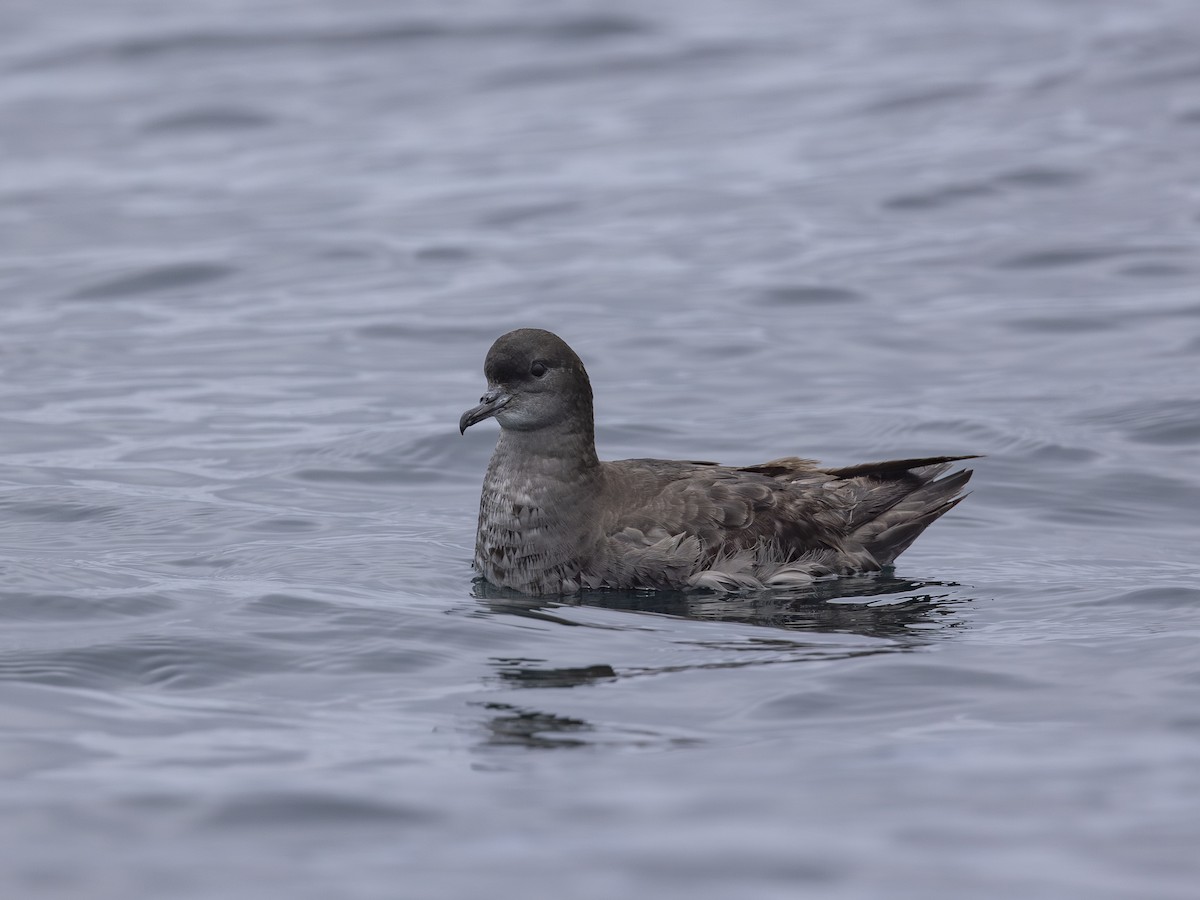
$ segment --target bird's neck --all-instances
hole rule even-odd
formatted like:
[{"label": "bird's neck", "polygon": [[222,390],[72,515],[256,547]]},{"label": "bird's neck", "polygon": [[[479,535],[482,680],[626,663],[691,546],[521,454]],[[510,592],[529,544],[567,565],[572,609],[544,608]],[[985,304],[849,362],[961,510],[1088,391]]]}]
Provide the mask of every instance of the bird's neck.
[{"label": "bird's neck", "polygon": [[492,459],[493,466],[500,465],[508,469],[528,470],[539,475],[574,480],[585,480],[599,472],[600,465],[595,447],[593,426],[590,419],[585,422],[569,421],[538,429],[526,431],[502,428]]}]

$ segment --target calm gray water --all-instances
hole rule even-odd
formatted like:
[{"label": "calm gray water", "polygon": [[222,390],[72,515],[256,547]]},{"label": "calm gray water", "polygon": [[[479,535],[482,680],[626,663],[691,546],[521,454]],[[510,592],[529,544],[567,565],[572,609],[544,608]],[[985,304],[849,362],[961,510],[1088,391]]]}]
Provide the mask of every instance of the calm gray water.
[{"label": "calm gray water", "polygon": [[[375,0],[8,2],[0,8],[0,873],[5,897],[437,898],[1194,898],[1200,888],[1200,254],[1200,7],[1191,0],[1016,2],[713,0],[409,3]],[[842,464],[897,455],[983,452],[971,497],[914,545],[890,577],[826,584],[810,595],[748,598],[606,595],[542,605],[490,595],[469,570],[479,487],[496,428],[455,429],[482,390],[481,359],[494,336],[522,324],[553,328],[574,344],[593,372],[601,455],[707,458],[745,465],[793,453]]]}]

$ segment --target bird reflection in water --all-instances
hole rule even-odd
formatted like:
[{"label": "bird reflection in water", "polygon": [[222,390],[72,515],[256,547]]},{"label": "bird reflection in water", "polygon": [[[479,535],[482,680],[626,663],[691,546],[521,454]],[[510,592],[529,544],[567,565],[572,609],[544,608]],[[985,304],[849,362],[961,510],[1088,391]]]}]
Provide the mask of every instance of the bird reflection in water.
[{"label": "bird reflection in water", "polygon": [[[532,597],[476,579],[472,594],[484,604],[483,614],[516,615],[572,627],[586,624],[570,620],[570,608],[589,607],[673,616],[685,619],[766,627],[761,638],[714,633],[713,641],[697,641],[694,631],[684,642],[723,652],[720,660],[708,655],[697,667],[708,669],[828,661],[880,654],[911,651],[958,625],[957,609],[969,600],[954,582],[904,579],[882,574],[819,581],[805,587],[737,595],[670,591],[590,591],[552,599]],[[492,701],[477,704],[486,711],[486,736],[479,748],[567,749],[609,743],[646,748],[696,744],[698,738],[612,722],[602,724],[537,708],[530,703]],[[553,689],[584,688],[624,679],[692,669],[698,664],[686,662],[655,667],[596,664],[555,668],[547,659],[493,658],[494,680],[502,689],[519,691]],[[587,626],[622,630],[621,624],[588,622]],[[803,632],[823,637],[805,640]]]},{"label": "bird reflection in water", "polygon": [[589,590],[555,599],[535,598],[476,579],[472,595],[485,602],[493,611],[555,620],[554,608],[581,606],[654,613],[696,620],[739,623],[798,631],[853,634],[877,638],[914,638],[957,625],[956,608],[970,600],[957,591],[959,583],[906,579],[883,573],[831,579],[792,589],[754,592],[734,595],[706,592]]}]

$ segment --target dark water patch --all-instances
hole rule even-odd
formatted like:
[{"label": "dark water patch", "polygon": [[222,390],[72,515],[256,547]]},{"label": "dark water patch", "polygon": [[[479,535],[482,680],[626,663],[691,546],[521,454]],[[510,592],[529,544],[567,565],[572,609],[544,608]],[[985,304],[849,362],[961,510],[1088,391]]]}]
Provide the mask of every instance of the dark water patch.
[{"label": "dark water patch", "polygon": [[118,421],[144,417],[148,412],[145,407],[134,405],[125,405],[109,403],[102,403],[80,402],[71,405],[74,410],[89,417],[103,417]]},{"label": "dark water patch", "polygon": [[[284,395],[280,393],[269,393],[246,390],[241,392],[212,389],[196,391],[176,392],[172,399],[174,403],[194,405],[202,407],[213,407],[223,412],[229,408],[250,407],[261,410],[279,402]],[[247,421],[230,415],[229,422]]]},{"label": "dark water patch", "polygon": [[1119,79],[1117,83],[1121,83],[1133,86],[1159,86],[1179,82],[1187,82],[1200,80],[1200,65],[1193,61],[1188,62],[1165,64],[1158,66],[1149,66]]},{"label": "dark water patch", "polygon": [[[3,436],[4,453],[13,455],[68,450],[77,450],[112,445],[113,439],[79,426],[26,421],[4,417],[0,422],[0,432]],[[13,470],[21,468],[31,472],[37,467],[8,467]],[[58,483],[52,477],[46,479],[41,483]]]},{"label": "dark water patch", "polygon": [[158,294],[167,294],[184,291],[226,279],[236,274],[237,270],[229,265],[203,262],[171,264],[147,268],[143,271],[96,283],[73,292],[66,298],[73,300],[104,300]]},{"label": "dark water patch", "polygon": [[418,249],[414,254],[416,259],[424,262],[437,263],[449,263],[464,262],[473,258],[476,253],[467,247],[451,245],[431,245]]},{"label": "dark water patch", "polygon": [[1122,267],[1116,270],[1116,274],[1133,278],[1171,278],[1184,277],[1193,275],[1193,270],[1177,264],[1157,262],[1146,262]]},{"label": "dark water patch", "polygon": [[304,654],[293,663],[292,669],[331,674],[348,674],[397,675],[422,671],[442,664],[456,656],[452,648],[435,645],[417,646],[411,635],[394,621],[377,623],[374,628],[337,613],[316,618],[310,611],[309,617],[292,617],[288,628],[258,629],[247,632],[247,636],[256,639],[262,644],[293,647]]},{"label": "dark water patch", "polygon": [[514,66],[491,75],[478,85],[481,91],[501,87],[535,85],[557,85],[568,82],[594,80],[624,80],[666,73],[681,73],[693,69],[708,72],[717,64],[731,60],[737,60],[763,51],[763,47],[731,42],[714,42],[673,51],[634,54],[630,53],[608,56],[601,59],[579,59],[566,63],[543,63]]},{"label": "dark water patch", "polygon": [[[371,646],[369,639],[357,634],[352,636],[353,644],[343,652],[332,654],[324,653],[320,659],[307,661],[307,665],[327,673],[350,673],[395,676],[423,671],[439,665],[455,655],[448,649],[420,649],[408,646],[401,646],[399,640],[388,646]],[[300,636],[298,643],[316,643],[310,636]]]},{"label": "dark water patch", "polygon": [[1054,442],[1038,442],[1023,453],[1024,457],[1032,461],[1058,465],[1075,466],[1094,462],[1100,459],[1102,454],[1094,449],[1083,447],[1069,446]]},{"label": "dark water patch", "polygon": [[[905,689],[912,688],[950,693],[965,692],[975,696],[975,689],[1031,691],[1044,688],[1046,683],[1041,680],[1019,672],[982,669],[960,664],[949,666],[924,662],[921,656],[893,657],[881,664],[891,676],[888,681]],[[847,673],[848,680],[854,681],[861,679],[874,680],[877,674],[864,671],[852,671]]]},{"label": "dark water patch", "polygon": [[148,617],[178,608],[178,603],[163,594],[148,593],[117,595],[58,594],[0,591],[0,620],[31,622],[65,623]]},{"label": "dark water patch", "polygon": [[764,349],[761,343],[739,340],[727,335],[722,337],[710,336],[697,339],[690,348],[709,364],[735,360],[741,361],[743,365],[748,365],[750,359],[763,355]]},{"label": "dark water patch", "polygon": [[1139,589],[1096,600],[1097,605],[1127,605],[1135,607],[1180,608],[1193,609],[1200,613],[1200,589],[1181,586],[1170,586]]},{"label": "dark water patch", "polygon": [[655,27],[645,20],[614,14],[598,14],[557,18],[549,17],[486,21],[478,19],[454,22],[434,19],[374,23],[367,27],[293,28],[197,29],[123,37],[101,43],[90,43],[29,57],[12,67],[18,70],[38,69],[104,62],[156,62],[174,57],[256,54],[275,50],[321,52],[423,45],[435,42],[476,41],[490,42],[499,39],[519,39],[582,44],[650,34]]},{"label": "dark water patch", "polygon": [[993,184],[1004,187],[1031,188],[1037,189],[1066,187],[1076,185],[1088,179],[1087,173],[1079,170],[1056,168],[1029,167],[1016,169],[996,175],[992,180]]},{"label": "dark water patch", "polygon": [[579,203],[568,201],[546,203],[515,205],[486,214],[479,222],[486,227],[501,228],[517,225],[530,221],[559,216],[579,209]]},{"label": "dark water patch", "polygon": [[120,61],[158,60],[167,57],[183,55],[204,55],[257,52],[276,49],[298,49],[416,42],[453,35],[453,30],[437,23],[392,23],[362,30],[254,30],[236,31],[200,29],[122,38],[110,43],[87,45],[26,62],[25,68],[109,60]]},{"label": "dark water patch", "polygon": [[198,459],[211,460],[212,456],[211,450],[194,446],[179,446],[161,445],[148,447],[128,452],[120,457],[122,462],[137,463],[174,463],[193,462]]},{"label": "dark water patch", "polygon": [[[292,648],[292,669],[331,674],[360,673],[391,675],[423,671],[455,661],[465,647],[472,653],[494,651],[498,634],[493,630],[464,629],[460,620],[445,617],[446,601],[427,614],[416,612],[407,598],[394,593],[382,597],[382,589],[364,579],[346,578],[347,587],[337,586],[325,592],[340,599],[323,600],[298,594],[269,594],[248,602],[233,611],[249,638],[265,646]],[[363,597],[380,605],[362,606]]]},{"label": "dark water patch", "polygon": [[1190,125],[1200,125],[1200,108],[1195,108],[1182,111],[1176,114],[1175,118],[1178,122]]},{"label": "dark water patch", "polygon": [[199,108],[165,115],[149,120],[142,125],[142,131],[149,134],[164,133],[225,132],[259,129],[275,124],[276,118],[257,110],[232,106]]},{"label": "dark water patch", "polygon": [[862,302],[868,299],[865,295],[850,289],[832,286],[816,285],[797,285],[795,286],[777,286],[760,291],[754,299],[759,304],[777,306],[836,305]]},{"label": "dark water patch", "polygon": [[167,560],[163,564],[183,569],[206,569],[214,571],[219,571],[237,566],[240,561],[235,557],[228,555],[219,555],[208,554],[196,556]]},{"label": "dark water patch", "polygon": [[316,468],[307,468],[294,471],[291,476],[302,481],[331,484],[345,484],[350,483],[364,485],[408,484],[418,480],[425,481],[423,475],[404,468],[348,469]]},{"label": "dark water patch", "polygon": [[321,523],[311,519],[292,517],[275,517],[267,519],[263,519],[245,526],[247,531],[277,534],[300,533],[319,531],[324,528]]},{"label": "dark water patch", "polygon": [[839,693],[814,687],[810,689],[789,694],[771,700],[756,709],[752,714],[755,718],[776,719],[820,719],[828,717],[836,717],[847,714],[845,698]]},{"label": "dark water patch", "polygon": [[19,501],[9,500],[0,500],[0,515],[27,521],[66,523],[113,519],[121,513],[119,507],[89,504],[74,500]]},{"label": "dark water patch", "polygon": [[275,593],[262,596],[246,603],[242,611],[253,619],[259,614],[307,619],[319,616],[323,617],[339,611],[340,605],[326,601],[294,594]]},{"label": "dark water patch", "polygon": [[1128,431],[1127,435],[1133,440],[1143,443],[1162,445],[1188,445],[1200,443],[1200,419],[1194,415],[1147,425]]},{"label": "dark water patch", "polygon": [[[155,592],[156,579],[124,563],[133,553],[123,554],[106,549],[94,554],[79,550],[79,545],[87,542],[61,539],[51,527],[17,534],[9,528],[8,550],[0,555],[0,583],[15,594],[44,595],[70,595],[85,598],[116,598]],[[173,602],[182,602],[181,596],[188,592],[172,592]],[[12,550],[19,541],[22,549]]]},{"label": "dark water patch", "polygon": [[1113,330],[1121,326],[1119,322],[1108,319],[1099,318],[1093,315],[1069,316],[1033,316],[1010,320],[1004,323],[1005,327],[1011,330],[1024,333],[1053,335],[1086,334]]},{"label": "dark water patch", "polygon": [[1002,269],[1025,270],[1051,269],[1072,267],[1100,261],[1108,261],[1143,251],[1126,247],[1062,247],[1017,254],[1000,260],[995,266]]},{"label": "dark water patch", "polygon": [[948,185],[925,191],[897,195],[883,201],[882,205],[885,209],[898,210],[932,210],[996,194],[996,189],[988,183],[961,183]]},{"label": "dark water patch", "polygon": [[365,246],[361,244],[351,244],[347,243],[324,247],[316,251],[316,255],[322,259],[343,262],[357,263],[364,260],[374,260],[390,255],[390,250],[384,251],[375,246]]},{"label": "dark water patch", "polygon": [[1106,526],[1112,525],[1114,516],[1118,513],[1108,501],[1073,498],[1058,501],[1052,506],[1044,506],[1049,498],[1047,493],[1029,489],[1010,491],[1010,499],[1024,498],[1024,506],[1036,504],[1041,505],[1040,516],[1044,521],[1066,525],[1083,526],[1093,525]]},{"label": "dark water patch", "polygon": [[[390,633],[401,637],[403,633],[414,634],[418,631],[411,621],[406,621],[398,617],[396,610],[387,607],[377,608],[350,606],[339,607],[332,624],[340,628],[364,633],[379,634]],[[445,636],[438,624],[422,634],[422,638],[428,637],[432,641]]]},{"label": "dark water patch", "polygon": [[202,827],[222,831],[270,828],[326,830],[332,828],[379,827],[415,827],[429,824],[440,818],[436,812],[418,807],[346,795],[296,791],[254,791],[224,800],[203,818]]},{"label": "dark water patch", "polygon": [[106,758],[107,754],[99,750],[87,749],[68,741],[34,738],[23,735],[19,737],[8,736],[5,741],[4,750],[0,757],[0,777],[23,779],[43,773],[76,769],[90,765]]},{"label": "dark water patch", "polygon": [[217,770],[233,766],[281,767],[291,764],[303,764],[309,756],[305,749],[287,750],[264,747],[210,747],[205,754],[183,754],[151,763],[153,767],[175,771],[185,768],[190,771]]},{"label": "dark water patch", "polygon": [[1077,185],[1086,179],[1086,173],[1069,169],[1056,168],[1028,167],[1000,173],[986,179],[951,183],[921,191],[899,194],[883,202],[884,208],[900,210],[918,210],[935,209],[981,198],[996,196],[1005,191],[1018,190],[1043,190],[1061,188]]},{"label": "dark water patch", "polygon": [[235,641],[212,638],[175,638],[159,636],[132,636],[113,643],[59,650],[16,650],[0,654],[0,680],[80,688],[120,690],[135,686],[191,691],[214,687],[257,674],[290,671],[292,660],[266,647],[259,641]]},{"label": "dark water patch", "polygon": [[1148,402],[1140,402],[1089,411],[1081,416],[1082,421],[1112,428],[1128,439],[1137,443],[1165,446],[1174,446],[1194,444],[1200,442],[1200,401],[1189,397],[1181,397]]},{"label": "dark water patch", "polygon": [[[0,397],[0,413],[18,413],[31,411],[40,407],[40,402],[30,397],[12,396]],[[0,360],[12,355],[10,350],[0,349]],[[6,360],[9,370],[13,367],[14,360],[10,359]],[[32,356],[33,352],[26,355]]]},{"label": "dark water patch", "polygon": [[1045,490],[1039,506],[1038,517],[1049,521],[1091,525],[1117,531],[1126,531],[1136,525],[1143,532],[1150,527],[1171,530],[1200,527],[1200,486],[1180,478],[1137,470],[1116,470],[1081,478],[1066,495],[1058,496],[1052,505],[1049,500],[1058,492]]},{"label": "dark water patch", "polygon": [[1127,310],[1122,314],[1124,318],[1130,321],[1144,321],[1150,318],[1182,318],[1187,319],[1200,318],[1200,304],[1189,304],[1180,306],[1168,306],[1164,308],[1150,309],[1139,308],[1135,310]]},{"label": "dark water patch", "polygon": [[582,41],[646,35],[656,32],[657,28],[649,21],[619,14],[596,13],[546,23],[542,35],[553,40]]},{"label": "dark water patch", "polygon": [[[460,481],[462,474],[478,456],[476,443],[483,440],[490,447],[495,441],[495,434],[486,434],[481,438],[474,438],[471,431],[460,438],[453,423],[447,422],[446,432],[424,436],[377,452],[365,449],[349,450],[342,465],[301,468],[292,473],[292,477],[306,482],[376,485]],[[332,448],[334,457],[346,452],[346,448]]]},{"label": "dark water patch", "polygon": [[994,671],[959,665],[950,667],[922,662],[914,655],[872,657],[883,664],[859,670],[846,670],[838,680],[838,690],[834,694],[841,702],[833,702],[827,688],[807,689],[776,697],[755,709],[755,718],[786,719],[834,718],[854,720],[869,711],[882,712],[895,708],[902,696],[904,709],[942,709],[959,705],[970,697],[1014,692],[1027,693],[1045,689],[1045,683],[1033,678],[1010,672]]},{"label": "dark water patch", "polygon": [[380,322],[358,328],[355,333],[365,338],[388,340],[401,339],[423,342],[447,341],[480,343],[489,342],[508,329],[502,324],[493,324],[485,321],[477,324],[464,323],[460,324]]},{"label": "dark water patch", "polygon": [[79,481],[104,482],[121,485],[159,487],[200,487],[217,483],[215,479],[171,469],[140,467],[81,469],[70,473],[71,480]]},{"label": "dark water patch", "polygon": [[964,83],[930,87],[921,90],[898,92],[869,103],[861,108],[864,113],[877,113],[903,112],[951,103],[980,95],[984,92],[984,86],[977,84]]}]

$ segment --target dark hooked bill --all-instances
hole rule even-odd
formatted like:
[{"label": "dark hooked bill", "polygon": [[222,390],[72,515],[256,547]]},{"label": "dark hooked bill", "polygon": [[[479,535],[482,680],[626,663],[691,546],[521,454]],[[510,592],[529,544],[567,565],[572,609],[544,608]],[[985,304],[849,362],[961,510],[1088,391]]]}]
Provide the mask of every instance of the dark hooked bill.
[{"label": "dark hooked bill", "polygon": [[505,394],[497,389],[491,389],[481,397],[481,401],[479,405],[463,413],[459,420],[460,434],[463,434],[468,427],[493,416],[511,400],[511,395]]}]

